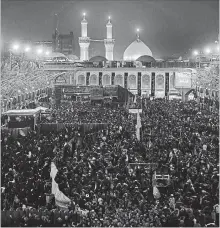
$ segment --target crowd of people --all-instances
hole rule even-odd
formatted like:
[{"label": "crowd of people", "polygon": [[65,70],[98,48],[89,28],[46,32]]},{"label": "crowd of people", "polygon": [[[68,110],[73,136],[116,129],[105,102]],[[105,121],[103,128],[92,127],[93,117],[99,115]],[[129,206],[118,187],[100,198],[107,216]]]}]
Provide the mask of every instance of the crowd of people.
[{"label": "crowd of people", "polygon": [[[219,128],[218,113],[212,113],[195,102],[168,101],[163,99],[156,99],[143,101],[141,117],[141,138],[139,142],[136,137],[136,114],[129,114],[128,110],[122,107],[118,108],[110,106],[93,106],[86,102],[66,102],[52,110],[50,118],[42,118],[41,123],[61,122],[66,123],[105,123],[109,126],[106,129],[84,133],[77,128],[70,127],[59,131],[54,131],[45,133],[33,131],[26,136],[12,137],[8,134],[2,134],[1,140],[2,150],[2,164],[1,168],[2,182],[1,194],[2,198],[2,226],[68,226],[117,227],[126,226],[135,227],[139,226],[152,227],[203,227],[208,224],[212,226],[218,226],[218,213],[217,209],[219,184],[218,175]],[[55,179],[60,189],[71,201],[67,210],[63,210],[56,205],[54,200],[47,202],[47,195],[51,193],[50,165],[52,161],[57,165],[58,173]],[[155,170],[157,174],[169,175],[170,180],[168,186],[162,187],[157,186],[157,195],[153,190],[155,183],[153,176]],[[65,146],[72,138],[74,143],[72,148]],[[157,163],[156,170],[148,168],[151,163]]]}]

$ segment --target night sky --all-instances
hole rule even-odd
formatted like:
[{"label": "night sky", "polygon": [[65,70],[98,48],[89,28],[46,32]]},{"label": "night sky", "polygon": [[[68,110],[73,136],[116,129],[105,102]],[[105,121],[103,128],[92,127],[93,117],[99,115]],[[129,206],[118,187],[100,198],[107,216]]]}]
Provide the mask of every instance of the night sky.
[{"label": "night sky", "polygon": [[[113,36],[116,40],[114,51],[114,59],[121,59],[125,48],[135,39],[135,31],[138,26],[141,30],[140,38],[152,51],[154,57],[159,58],[173,55],[178,57],[187,53],[191,53],[191,49],[203,48],[217,40],[219,31],[219,4],[218,0],[159,0],[109,1],[100,0],[98,1],[80,1],[36,0],[22,1],[2,0],[2,14],[1,34],[3,41],[11,41],[28,40],[37,41],[52,40],[52,35],[54,28],[54,14],[58,12],[59,18],[59,32],[64,34],[73,31],[75,38],[76,55],[79,55],[78,37],[80,36],[80,22],[82,18],[82,13],[86,11],[88,23],[88,36],[94,39],[103,39],[106,35],[106,24],[108,16],[111,15],[113,26]],[[92,43],[90,47],[95,55],[104,55],[104,43]]]}]

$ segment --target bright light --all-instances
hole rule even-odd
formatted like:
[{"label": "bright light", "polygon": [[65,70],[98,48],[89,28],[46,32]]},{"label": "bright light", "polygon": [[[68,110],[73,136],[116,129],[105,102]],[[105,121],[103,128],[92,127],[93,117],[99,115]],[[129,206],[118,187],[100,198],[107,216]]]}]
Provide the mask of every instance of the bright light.
[{"label": "bright light", "polygon": [[43,50],[41,48],[37,50],[37,54],[42,54]]},{"label": "bright light", "polygon": [[86,15],[85,11],[83,14],[84,18]]},{"label": "bright light", "polygon": [[193,53],[194,56],[195,54],[195,56],[199,54],[199,53],[196,49]]},{"label": "bright light", "polygon": [[217,48],[218,53],[220,49],[218,45]]},{"label": "bright light", "polygon": [[109,16],[108,18],[110,21],[111,17],[111,16]]},{"label": "bright light", "polygon": [[47,51],[44,53],[48,56],[50,53],[51,52]]},{"label": "bright light", "polygon": [[29,52],[30,51],[30,47],[28,45],[25,49],[25,52]]},{"label": "bright light", "polygon": [[210,54],[211,52],[210,48],[206,48],[205,51],[205,53]]},{"label": "bright light", "polygon": [[19,44],[14,44],[12,47],[12,49],[16,51],[20,48]]},{"label": "bright light", "polygon": [[141,29],[137,28],[137,32],[141,31],[139,30]]}]

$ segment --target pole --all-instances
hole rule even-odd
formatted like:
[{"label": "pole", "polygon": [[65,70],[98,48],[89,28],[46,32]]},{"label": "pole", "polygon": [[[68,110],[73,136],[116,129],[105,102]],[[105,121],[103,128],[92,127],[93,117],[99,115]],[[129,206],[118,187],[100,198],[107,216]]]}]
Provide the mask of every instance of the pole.
[{"label": "pole", "polygon": [[9,49],[10,61],[10,70],[12,70],[12,56],[11,49]]}]

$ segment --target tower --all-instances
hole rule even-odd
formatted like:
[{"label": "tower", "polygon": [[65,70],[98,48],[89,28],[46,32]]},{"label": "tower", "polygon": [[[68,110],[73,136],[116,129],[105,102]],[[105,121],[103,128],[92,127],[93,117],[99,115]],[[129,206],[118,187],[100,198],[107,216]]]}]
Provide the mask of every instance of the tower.
[{"label": "tower", "polygon": [[110,20],[111,19],[110,16],[107,25],[106,23],[107,33],[107,39],[104,39],[105,49],[105,56],[107,60],[112,61],[113,61],[113,50],[115,41],[116,40],[112,39],[112,24]]},{"label": "tower", "polygon": [[88,54],[88,50],[90,43],[90,39],[91,38],[87,37],[87,24],[88,24],[86,19],[85,16],[86,15],[84,12],[83,16],[83,20],[81,22],[81,37],[79,37],[80,54],[80,60],[83,61],[87,61],[89,58]]}]

